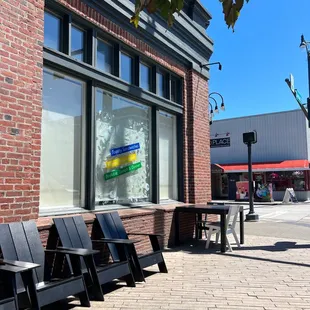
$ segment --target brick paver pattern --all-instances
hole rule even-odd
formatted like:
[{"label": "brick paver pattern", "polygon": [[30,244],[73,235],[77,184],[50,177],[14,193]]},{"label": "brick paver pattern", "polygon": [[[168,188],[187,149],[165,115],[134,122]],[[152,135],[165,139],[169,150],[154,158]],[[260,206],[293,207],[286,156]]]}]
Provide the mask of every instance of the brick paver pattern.
[{"label": "brick paver pattern", "polygon": [[[246,236],[246,244],[240,249],[235,249],[232,253],[220,254],[214,247],[210,250],[204,250],[203,245],[185,246],[173,249],[164,253],[169,273],[165,274],[156,273],[146,278],[146,283],[138,283],[135,288],[122,286],[118,289],[106,294],[104,302],[91,301],[91,309],[120,310],[157,309],[192,309],[199,310],[214,309],[263,310],[310,309],[310,242],[253,236]],[[156,271],[156,266],[148,269]],[[74,307],[74,309],[85,309],[80,307]]]}]

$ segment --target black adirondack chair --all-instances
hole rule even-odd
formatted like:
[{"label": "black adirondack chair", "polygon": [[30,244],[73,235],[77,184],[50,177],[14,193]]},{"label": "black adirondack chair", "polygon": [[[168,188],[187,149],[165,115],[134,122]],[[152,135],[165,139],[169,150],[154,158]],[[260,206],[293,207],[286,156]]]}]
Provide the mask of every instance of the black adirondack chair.
[{"label": "black adirondack chair", "polygon": [[[127,248],[132,258],[131,261],[134,274],[136,280],[141,280],[141,274],[143,277],[143,268],[157,264],[160,272],[164,273],[168,272],[159,244],[158,238],[162,234],[150,234],[130,232],[127,233],[124,227],[121,219],[118,212],[106,212],[104,213],[96,214],[96,220],[94,224],[95,226],[99,226],[105,238],[115,238],[119,239],[128,240],[128,236],[148,236],[152,246],[153,252],[143,255],[138,255],[135,248],[134,243],[128,244]],[[114,244],[108,244],[109,249],[111,253],[113,259],[117,261],[119,259],[117,251]]]},{"label": "black adirondack chair", "polygon": [[[34,221],[29,221],[17,223],[0,224],[0,246],[4,260],[13,260],[15,265],[22,268],[32,268],[31,272],[24,272],[16,276],[16,283],[17,291],[21,307],[25,301],[28,307],[30,303],[32,309],[40,309],[44,306],[54,302],[66,299],[68,296],[75,295],[79,297],[82,306],[90,307],[90,304],[84,279],[81,273],[80,258],[78,254],[63,250],[44,250],[37,228]],[[48,265],[47,253],[59,255],[69,255],[73,269],[73,275],[64,279],[53,279],[51,276],[51,266]]]},{"label": "black adirondack chair", "polygon": [[[24,273],[31,272],[32,268],[28,268],[15,266],[14,262],[10,262],[2,260],[0,260],[0,275],[1,291],[0,306],[0,310],[18,310],[19,308],[18,300],[17,296],[16,279],[16,275]],[[33,264],[33,268],[39,265]]]},{"label": "black adirondack chair", "polygon": [[117,246],[116,250],[118,254],[118,260],[110,264],[104,264],[94,255],[81,258],[82,273],[83,273],[85,280],[89,289],[97,300],[104,300],[104,298],[101,286],[116,279],[124,278],[128,286],[134,287],[135,283],[127,256],[123,245],[129,242],[113,239],[91,240],[85,223],[82,216],[73,216],[75,217],[55,218],[53,219],[62,247],[59,248],[72,249],[82,249],[93,250],[93,243],[103,246],[108,243]]}]

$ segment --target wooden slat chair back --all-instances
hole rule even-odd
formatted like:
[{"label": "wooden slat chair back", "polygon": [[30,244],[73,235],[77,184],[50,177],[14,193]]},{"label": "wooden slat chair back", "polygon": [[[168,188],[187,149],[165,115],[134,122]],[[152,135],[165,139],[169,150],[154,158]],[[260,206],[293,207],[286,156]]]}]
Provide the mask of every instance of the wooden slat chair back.
[{"label": "wooden slat chair back", "polygon": [[[32,307],[36,309],[41,309],[41,307],[66,298],[71,295],[75,295],[79,297],[82,305],[88,307],[90,306],[85,284],[81,272],[77,269],[80,269],[78,262],[78,255],[74,259],[74,274],[70,278],[53,280],[51,274],[52,269],[46,262],[46,254],[49,250],[44,250],[36,225],[34,221],[25,221],[6,224],[0,224],[0,244],[2,255],[5,260],[17,261],[18,264],[33,263],[38,265],[29,275],[16,276],[16,282],[17,292],[21,294],[21,298],[25,301],[25,295],[31,299],[26,302],[31,302]],[[50,251],[51,254],[60,252],[54,251]],[[73,259],[73,254],[71,253],[70,259]]]},{"label": "wooden slat chair back", "polygon": [[[48,272],[44,270],[45,264],[45,254],[35,222],[31,221],[26,222],[3,224],[0,225],[0,245],[3,257],[9,260],[29,262],[40,264],[40,266],[33,271],[35,283],[39,283],[41,282],[50,280],[50,276]],[[23,288],[23,283],[19,275],[17,277],[17,288],[19,289]]]},{"label": "wooden slat chair back", "polygon": [[92,243],[90,237],[88,233],[87,228],[82,216],[73,216],[75,217],[58,218],[54,218],[54,222],[57,227],[57,231],[60,237],[61,242],[64,247],[79,248],[89,249],[89,250],[93,249]]},{"label": "wooden slat chair back", "polygon": [[[124,227],[121,219],[118,213],[116,212],[111,212],[107,213],[97,214],[96,216],[98,220],[98,224],[99,224],[105,238],[120,239],[128,239],[128,236]],[[117,249],[115,244],[108,244],[109,250],[114,261],[119,261],[119,257]]]},{"label": "wooden slat chair back", "polygon": [[[117,264],[102,265],[100,262],[100,258],[96,259],[94,256],[88,257],[81,257],[81,264],[84,277],[89,286],[92,286],[93,292],[98,300],[103,300],[103,293],[101,287],[101,285],[105,284],[115,279],[123,277],[128,286],[135,286],[135,284],[131,271],[129,263],[125,254],[120,256],[119,251],[116,247],[116,254],[120,258]],[[93,242],[89,235],[86,225],[82,216],[73,216],[75,217],[55,218],[53,219],[61,244],[64,248],[75,248],[93,250]],[[106,246],[104,240],[96,240],[99,245]]]},{"label": "wooden slat chair back", "polygon": [[[149,239],[152,246],[152,252],[144,255],[138,255],[135,248],[134,244],[131,246],[130,251],[132,267],[134,271],[135,279],[138,281],[144,280],[143,273],[142,269],[149,266],[157,264],[159,268],[160,272],[167,273],[168,271],[159,244],[158,237],[162,235],[158,234],[154,234],[126,232],[125,228],[119,215],[117,211],[111,212],[97,213],[94,228],[97,224],[105,238],[109,238],[128,239],[128,235],[143,236],[147,236]],[[114,244],[108,244],[113,260],[118,260],[117,251]]]}]

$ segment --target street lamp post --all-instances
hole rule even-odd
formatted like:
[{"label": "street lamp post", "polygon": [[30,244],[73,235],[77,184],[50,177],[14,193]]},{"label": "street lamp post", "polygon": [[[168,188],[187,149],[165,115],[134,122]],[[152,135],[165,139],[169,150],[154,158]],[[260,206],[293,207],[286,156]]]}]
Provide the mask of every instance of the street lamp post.
[{"label": "street lamp post", "polygon": [[301,41],[300,46],[301,48],[305,48],[307,53],[308,69],[308,89],[309,89],[307,101],[308,119],[308,126],[310,129],[310,119],[309,115],[310,111],[310,51],[308,46],[310,43],[310,42],[305,40],[304,35],[301,35]]}]

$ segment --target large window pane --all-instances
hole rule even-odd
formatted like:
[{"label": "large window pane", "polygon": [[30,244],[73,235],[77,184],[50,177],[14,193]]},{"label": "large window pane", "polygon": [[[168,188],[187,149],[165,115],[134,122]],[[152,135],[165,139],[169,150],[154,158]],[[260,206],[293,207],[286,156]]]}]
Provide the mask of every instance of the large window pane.
[{"label": "large window pane", "polygon": [[85,86],[83,82],[66,75],[44,68],[43,93],[43,108],[42,113],[41,169],[40,192],[40,207],[80,206],[81,184],[81,172],[82,108],[84,100],[84,94]]},{"label": "large window pane", "polygon": [[157,73],[157,91],[156,91],[158,95],[162,97],[166,97],[165,92],[165,77],[162,73],[158,72]]},{"label": "large window pane", "polygon": [[77,60],[83,61],[84,59],[84,32],[76,27],[72,25],[71,30],[71,56]]},{"label": "large window pane", "polygon": [[159,112],[159,158],[160,190],[160,199],[170,199],[177,200],[178,197],[177,192],[177,154],[176,131],[176,117],[165,112]]},{"label": "large window pane", "polygon": [[107,43],[103,41],[98,39],[97,42],[97,56],[96,67],[101,70],[106,72],[111,73],[112,71],[112,46]]},{"label": "large window pane", "polygon": [[150,117],[150,108],[119,96],[98,89],[96,93],[96,192],[95,190],[96,203],[101,204],[146,201],[150,201],[150,130],[151,126]]},{"label": "large window pane", "polygon": [[44,46],[57,50],[60,50],[60,27],[61,23],[60,18],[56,17],[55,15],[51,14],[48,12],[44,12]]},{"label": "large window pane", "polygon": [[151,89],[151,78],[150,80],[151,72],[150,67],[147,66],[141,63],[140,64],[140,86],[144,89],[150,91]]},{"label": "large window pane", "polygon": [[129,56],[123,53],[121,53],[121,78],[127,82],[130,83],[132,83],[132,78],[133,72],[132,68],[133,64],[133,59]]}]

